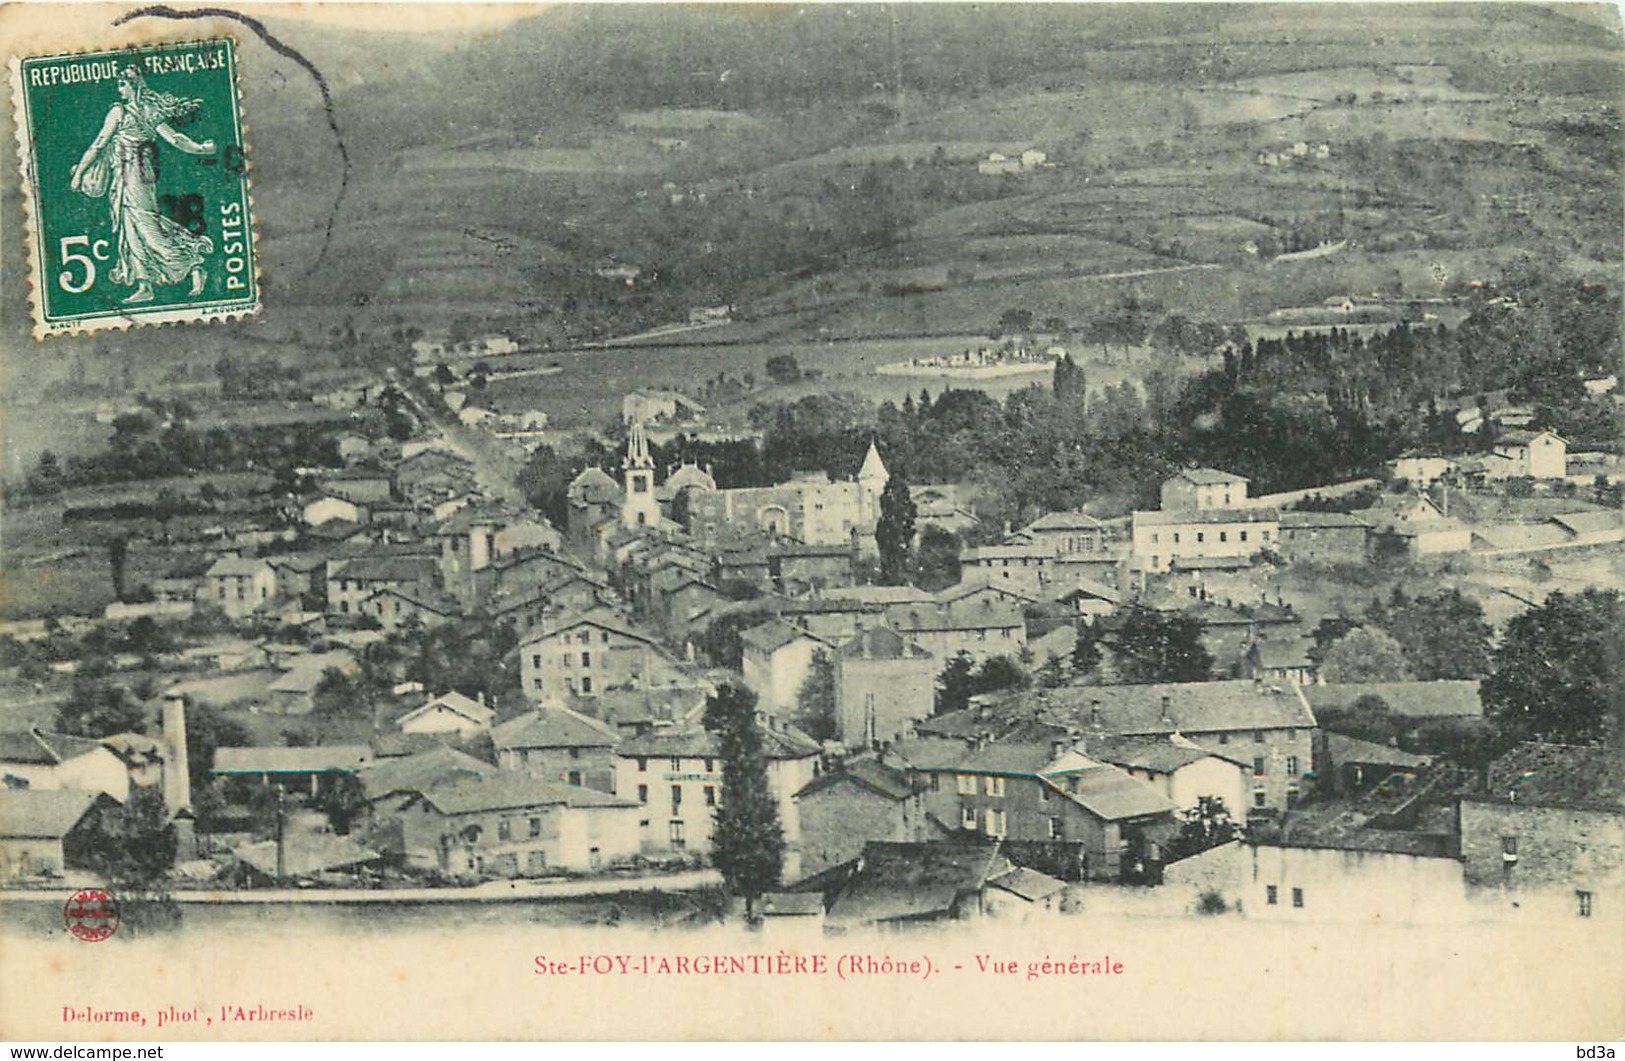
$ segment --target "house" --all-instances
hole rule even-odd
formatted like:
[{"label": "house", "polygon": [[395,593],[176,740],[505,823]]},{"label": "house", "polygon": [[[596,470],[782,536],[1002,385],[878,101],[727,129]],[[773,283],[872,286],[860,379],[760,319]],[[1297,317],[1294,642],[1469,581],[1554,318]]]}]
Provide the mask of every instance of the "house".
[{"label": "house", "polygon": [[1279,537],[1277,551],[1288,563],[1313,563],[1326,564],[1363,562],[1368,554],[1371,524],[1357,514],[1347,513],[1289,511],[1280,513],[1278,531]]},{"label": "house", "polygon": [[1177,741],[1169,737],[1127,737],[1089,738],[1084,745],[1090,758],[1119,768],[1132,777],[1146,782],[1182,812],[1199,808],[1204,800],[1220,800],[1232,813],[1241,814],[1248,801],[1246,796],[1249,786],[1248,764],[1241,759],[1220,755],[1185,741]]},{"label": "house", "polygon": [[501,723],[491,731],[499,766],[508,771],[520,771],[552,782],[595,789],[604,792],[616,792],[616,766],[615,749],[620,736],[612,726],[567,707],[544,707]]},{"label": "house", "polygon": [[996,593],[980,593],[957,600],[940,600],[932,603],[891,605],[884,609],[887,624],[909,641],[943,663],[964,651],[978,663],[995,656],[1017,656],[1026,642],[1026,626],[1021,605]]},{"label": "house", "polygon": [[232,852],[237,862],[237,878],[251,885],[274,886],[293,881],[313,881],[354,884],[368,870],[376,870],[382,861],[380,853],[349,838],[328,833],[288,831],[280,845],[277,840],[268,840],[239,847]]},{"label": "house", "polygon": [[357,769],[356,777],[361,781],[373,818],[375,840],[393,853],[404,853],[404,846],[397,835],[392,842],[386,842],[389,827],[388,820],[412,795],[437,786],[497,773],[496,766],[432,739],[426,739],[426,746],[410,754],[387,756],[381,753],[389,749],[384,741],[376,742],[375,758]]},{"label": "house", "polygon": [[458,617],[461,611],[457,603],[438,591],[420,589],[418,584],[406,587],[388,586],[363,599],[358,606],[359,613],[377,621],[385,632],[393,634],[414,623],[426,628],[442,625]]},{"label": "house", "polygon": [[1131,563],[1140,570],[1161,573],[1176,569],[1185,570],[1209,566],[1247,567],[1258,553],[1275,548],[1278,543],[1280,517],[1273,509],[1229,509],[1208,507],[1150,511],[1134,511],[1131,517]]},{"label": "house", "polygon": [[1468,525],[1449,517],[1426,495],[1385,495],[1360,515],[1373,526],[1373,547],[1383,535],[1398,542],[1411,555],[1420,556],[1469,551],[1472,539],[1472,530]]},{"label": "house", "polygon": [[264,559],[229,557],[223,557],[210,566],[206,573],[199,597],[200,601],[218,605],[232,619],[244,618],[270,601],[275,595],[277,584],[276,573]]},{"label": "house", "polygon": [[199,597],[208,570],[214,562],[199,553],[188,556],[184,555],[170,563],[162,572],[154,577],[150,584],[155,598],[160,601],[182,601],[191,602]]},{"label": "house", "polygon": [[360,665],[352,653],[340,650],[336,651],[300,655],[292,658],[290,668],[266,687],[271,707],[277,712],[285,714],[306,714],[313,710],[315,691],[329,670],[335,670],[352,677],[360,673]]},{"label": "house", "polygon": [[484,695],[477,701],[453,690],[415,708],[395,720],[403,733],[454,734],[461,741],[490,730],[496,712],[484,704]]},{"label": "house", "polygon": [[795,794],[802,844],[801,872],[812,875],[857,858],[868,841],[923,841],[941,833],[927,822],[921,794],[909,773],[870,754],[844,761],[840,769],[818,775]]},{"label": "house", "polygon": [[7,790],[102,792],[122,803],[128,798],[130,783],[128,765],[102,742],[85,738],[45,732],[34,728],[0,733],[0,786]]},{"label": "house", "polygon": [[1098,554],[1106,552],[1110,538],[1104,523],[1081,512],[1063,511],[1045,514],[1023,528],[1019,534],[1023,539],[1046,549],[1051,555]]},{"label": "house", "polygon": [[1400,779],[1411,780],[1430,763],[1430,759],[1391,747],[1332,732],[1324,732],[1320,736],[1316,766],[1317,777],[1333,794],[1353,794]]},{"label": "house", "polygon": [[961,719],[943,715],[918,728],[920,732],[947,732],[947,727],[960,726],[960,732],[1003,731],[1033,719],[1081,736],[1084,746],[1103,737],[1177,737],[1198,747],[1252,764],[1245,804],[1251,810],[1278,812],[1292,805],[1312,788],[1314,714],[1300,687],[1255,681],[1215,681],[1165,684],[1074,686],[976,698]]},{"label": "house", "polygon": [[1619,896],[1625,895],[1625,768],[1617,749],[1532,742],[1518,745],[1489,765],[1484,792],[1461,796],[1457,807],[1462,863],[1467,883],[1475,898],[1553,916],[1605,919],[1615,925],[1625,916]]},{"label": "house", "polygon": [[1007,583],[1035,594],[1045,593],[1056,577],[1058,554],[1049,545],[1032,542],[1016,542],[964,548],[959,559],[964,577]]},{"label": "house", "polygon": [[997,844],[970,840],[958,842],[907,843],[874,841],[866,844],[858,858],[796,885],[798,891],[822,890],[827,911],[826,925],[848,928],[879,926],[897,928],[958,920],[974,920],[982,917],[989,880],[1005,875],[1012,868]]},{"label": "house", "polygon": [[1211,468],[1185,469],[1162,483],[1160,507],[1163,511],[1241,508],[1247,497],[1249,479]]},{"label": "house", "polygon": [[791,936],[798,939],[817,938],[823,933],[825,912],[823,897],[815,893],[771,892],[763,895],[756,907],[756,913],[760,920],[760,931],[768,938]]},{"label": "house", "polygon": [[272,555],[266,558],[276,577],[275,597],[296,602],[325,592],[325,577],[327,557],[319,552],[304,552]]},{"label": "house", "polygon": [[1036,912],[1050,913],[1059,911],[1067,888],[1066,882],[1030,868],[1017,866],[1004,873],[989,880],[984,897],[984,911],[990,918],[1026,920]]},{"label": "house", "polygon": [[210,776],[215,778],[238,779],[264,787],[279,786],[290,793],[317,797],[329,788],[338,774],[354,775],[373,758],[371,750],[367,745],[319,745],[306,747],[223,747],[217,750]]},{"label": "house", "polygon": [[622,423],[629,424],[637,422],[653,423],[695,420],[705,415],[705,406],[679,392],[667,390],[636,390],[624,395],[622,405]]},{"label": "house", "polygon": [[326,578],[327,615],[364,615],[363,603],[385,589],[407,590],[416,598],[439,591],[439,571],[436,561],[429,556],[379,552],[329,563]]},{"label": "house", "polygon": [[898,744],[892,754],[912,776],[920,779],[926,813],[949,826],[993,840],[1053,844],[1069,853],[1055,858],[1066,863],[1077,878],[1116,881],[1161,858],[1162,846],[1177,832],[1176,805],[1150,785],[1113,766],[1079,753],[1063,738],[1048,740],[1012,739],[958,748],[945,754],[943,745]]},{"label": "house", "polygon": [[304,504],[301,509],[301,519],[308,526],[320,526],[335,521],[343,521],[360,524],[368,521],[368,513],[367,509],[346,498],[332,494],[324,494]]},{"label": "house", "polygon": [[564,785],[523,774],[499,773],[435,786],[409,796],[396,813],[408,861],[431,865],[451,877],[490,876],[502,878],[535,877],[563,871],[596,872],[638,855],[638,805],[611,794],[584,787]]},{"label": "house", "polygon": [[350,501],[359,505],[390,501],[394,493],[394,486],[391,476],[385,472],[368,470],[363,468],[351,468],[321,475],[317,481],[322,493]]},{"label": "house", "polygon": [[874,552],[873,528],[879,515],[879,499],[890,476],[873,442],[854,479],[836,482],[822,472],[798,472],[789,482],[773,486],[720,490],[688,489],[684,526],[697,542],[710,546],[747,528],[775,540],[787,538],[808,546],[851,546],[856,534],[860,551]]},{"label": "house", "polygon": [[744,684],[756,693],[762,709],[775,712],[791,711],[796,707],[801,689],[811,669],[813,656],[830,648],[829,643],[779,619],[772,619],[767,622],[743,631],[740,636],[742,647],[742,671]]},{"label": "house", "polygon": [[1022,171],[1022,161],[1018,158],[1013,159],[1000,152],[991,152],[986,159],[978,161],[978,173],[984,175],[997,175],[1018,173]]},{"label": "house", "polygon": [[1395,479],[1403,479],[1417,489],[1425,489],[1435,482],[1457,470],[1457,462],[1445,457],[1412,452],[1387,463]]},{"label": "house", "polygon": [[591,544],[590,530],[607,520],[618,517],[624,497],[621,486],[602,469],[592,465],[585,469],[571,480],[566,490],[567,510],[567,537],[579,550]]},{"label": "house", "polygon": [[1259,920],[1402,926],[1409,924],[1459,924],[1469,917],[1460,861],[1432,849],[1414,834],[1351,829],[1334,840],[1237,842],[1217,846],[1165,867],[1164,887],[1177,892],[1216,891],[1248,919]]},{"label": "house", "polygon": [[1567,476],[1567,440],[1550,431],[1505,430],[1495,439],[1494,452],[1512,462],[1508,474],[1515,477],[1529,477],[1539,479],[1559,479]]},{"label": "house", "polygon": [[104,792],[78,789],[42,790],[0,788],[0,880],[19,880],[38,877],[61,877],[68,869],[88,868],[102,816],[116,813],[119,805]]},{"label": "house", "polygon": [[[655,727],[645,733],[622,741],[617,751],[616,791],[619,796],[636,801],[643,809],[639,825],[645,853],[706,853],[710,850],[715,808],[722,792],[720,746],[716,736],[695,723]],[[769,790],[776,802],[787,848],[785,875],[793,879],[798,870],[801,836],[795,796],[816,776],[820,746],[796,728],[770,719],[759,719]]]},{"label": "house", "polygon": [[522,637],[519,647],[523,693],[535,703],[557,703],[567,696],[591,697],[616,688],[656,688],[690,681],[678,663],[650,637],[607,609],[597,609],[548,622]]},{"label": "house", "polygon": [[936,681],[941,665],[937,658],[888,627],[873,627],[859,632],[831,653],[833,667],[836,738],[851,748],[873,747],[893,741],[911,731],[915,721],[928,717],[934,709]]}]

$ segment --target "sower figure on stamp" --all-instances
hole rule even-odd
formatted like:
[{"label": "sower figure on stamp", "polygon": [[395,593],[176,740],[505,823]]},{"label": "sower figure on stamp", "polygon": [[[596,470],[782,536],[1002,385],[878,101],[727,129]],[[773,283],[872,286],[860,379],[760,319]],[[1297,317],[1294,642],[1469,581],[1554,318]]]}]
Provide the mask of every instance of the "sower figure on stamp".
[{"label": "sower figure on stamp", "polygon": [[114,283],[137,288],[123,302],[140,303],[154,300],[153,284],[176,284],[191,276],[190,295],[201,294],[207,277],[201,263],[214,251],[211,239],[193,233],[159,212],[157,204],[158,153],[157,138],[190,155],[211,155],[215,149],[214,140],[194,141],[173,128],[168,121],[194,113],[202,101],[185,99],[149,88],[137,68],[127,67],[116,82],[120,100],[111,107],[100,131],[72,173],[72,189],[95,199],[106,194],[116,237],[117,261],[110,275]]}]

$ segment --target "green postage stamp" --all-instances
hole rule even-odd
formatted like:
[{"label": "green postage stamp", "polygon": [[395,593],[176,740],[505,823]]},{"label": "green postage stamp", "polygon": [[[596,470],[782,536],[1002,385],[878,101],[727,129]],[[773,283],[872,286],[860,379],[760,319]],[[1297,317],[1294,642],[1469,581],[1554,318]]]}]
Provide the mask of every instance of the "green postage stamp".
[{"label": "green postage stamp", "polygon": [[11,66],[14,110],[27,211],[35,337],[156,323],[203,320],[254,313],[260,300],[234,39],[144,45],[117,50],[13,59]]}]

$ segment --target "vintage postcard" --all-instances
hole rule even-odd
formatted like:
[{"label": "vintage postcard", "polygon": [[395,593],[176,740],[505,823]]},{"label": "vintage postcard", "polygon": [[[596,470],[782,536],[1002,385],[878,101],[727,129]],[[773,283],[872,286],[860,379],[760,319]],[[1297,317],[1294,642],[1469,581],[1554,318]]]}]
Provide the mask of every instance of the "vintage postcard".
[{"label": "vintage postcard", "polygon": [[252,312],[258,307],[247,170],[233,39],[224,39],[12,59],[12,88],[20,168],[27,212],[35,337],[146,323],[199,320]]},{"label": "vintage postcard", "polygon": [[0,7],[10,92],[0,184],[0,1038],[43,1042],[303,1040],[1556,1040],[1607,1044],[1625,1030],[1625,489],[1620,462],[1625,40],[1616,8],[1578,4],[19,5]]}]

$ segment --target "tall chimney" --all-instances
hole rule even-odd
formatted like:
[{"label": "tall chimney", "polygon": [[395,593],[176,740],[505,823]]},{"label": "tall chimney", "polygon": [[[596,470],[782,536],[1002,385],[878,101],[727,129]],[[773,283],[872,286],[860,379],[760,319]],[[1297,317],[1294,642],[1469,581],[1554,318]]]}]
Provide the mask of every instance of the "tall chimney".
[{"label": "tall chimney", "polygon": [[184,696],[176,691],[165,694],[162,716],[163,734],[166,747],[163,771],[163,793],[168,813],[173,816],[182,810],[190,810],[190,784]]},{"label": "tall chimney", "polygon": [[1091,701],[1090,710],[1090,726],[1098,728],[1102,726],[1101,711],[1101,701],[1097,699]]}]

